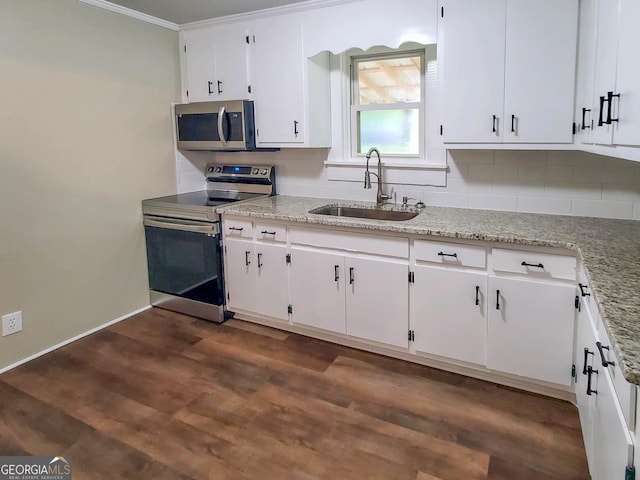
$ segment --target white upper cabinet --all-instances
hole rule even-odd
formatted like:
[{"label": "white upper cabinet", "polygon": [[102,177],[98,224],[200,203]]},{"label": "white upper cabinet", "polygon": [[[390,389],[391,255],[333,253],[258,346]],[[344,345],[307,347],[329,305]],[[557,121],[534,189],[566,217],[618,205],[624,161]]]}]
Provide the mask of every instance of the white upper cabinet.
[{"label": "white upper cabinet", "polygon": [[502,108],[504,96],[505,10],[506,0],[491,0],[480,2],[476,0],[443,1],[444,16],[441,20],[441,39],[439,47],[444,58],[442,63],[443,117],[443,134],[445,142],[489,143],[502,141]]},{"label": "white upper cabinet", "polygon": [[287,15],[254,22],[252,26],[251,45],[251,69],[253,81],[252,89],[254,101],[257,144],[264,147],[290,146],[295,147],[329,147],[331,143],[330,109],[329,57],[327,52],[321,53],[310,59],[305,58],[303,51],[303,34],[301,18],[295,15]]},{"label": "white upper cabinet", "polygon": [[637,27],[640,16],[640,3],[636,0],[599,0],[598,5],[597,33],[594,84],[594,108],[596,112],[593,139],[594,143],[607,145],[612,144],[634,146],[640,145],[640,66],[637,60],[637,50],[640,43],[640,32]]},{"label": "white upper cabinet", "polygon": [[598,0],[580,0],[580,14],[576,94],[575,118],[576,128],[576,141],[580,143],[591,143],[592,132],[595,125],[595,117],[597,113],[593,103],[596,33]]},{"label": "white upper cabinet", "polygon": [[247,32],[244,24],[232,24],[189,30],[185,30],[182,34],[182,51],[184,58],[187,97],[190,102],[201,101],[249,99],[249,90],[247,56]]},{"label": "white upper cabinet", "polygon": [[473,0],[441,0],[440,43],[442,58],[443,120],[443,140],[448,143],[572,143],[572,133],[578,10],[578,0],[491,0],[480,2]]}]

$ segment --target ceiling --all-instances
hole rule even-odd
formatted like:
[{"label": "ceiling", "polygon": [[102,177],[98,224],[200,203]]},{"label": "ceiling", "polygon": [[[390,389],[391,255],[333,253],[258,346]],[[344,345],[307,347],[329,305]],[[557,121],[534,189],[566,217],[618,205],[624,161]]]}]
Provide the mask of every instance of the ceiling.
[{"label": "ceiling", "polygon": [[226,16],[293,4],[302,2],[307,0],[109,0],[113,4],[120,5],[142,13],[181,25],[188,23]]}]

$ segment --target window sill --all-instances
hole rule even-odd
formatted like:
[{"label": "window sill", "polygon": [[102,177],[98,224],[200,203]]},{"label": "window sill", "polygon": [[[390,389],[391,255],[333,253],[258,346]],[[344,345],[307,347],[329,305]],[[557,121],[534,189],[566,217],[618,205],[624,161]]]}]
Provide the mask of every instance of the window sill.
[{"label": "window sill", "polygon": [[[387,161],[382,162],[384,178],[384,183],[389,184],[429,186],[446,186],[447,165],[422,162]],[[324,162],[327,172],[328,181],[338,181],[361,182],[366,165],[366,159],[352,159],[344,161],[328,160]],[[369,169],[375,173],[377,169],[377,159],[369,162]]]}]

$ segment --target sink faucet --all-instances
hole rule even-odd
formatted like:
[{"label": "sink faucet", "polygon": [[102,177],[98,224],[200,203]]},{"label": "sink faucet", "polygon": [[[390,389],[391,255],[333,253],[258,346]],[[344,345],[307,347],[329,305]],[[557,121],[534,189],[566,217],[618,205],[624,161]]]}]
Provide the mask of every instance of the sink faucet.
[{"label": "sink faucet", "polygon": [[[382,178],[382,167],[380,153],[376,147],[371,147],[366,155],[366,167],[364,183],[364,189],[371,189],[371,182],[370,175],[372,174],[377,177],[377,189],[376,202],[378,206],[383,205],[385,200],[389,200],[391,197],[391,195],[383,193],[382,188],[383,181]],[[378,160],[377,170],[377,174],[369,171],[369,161],[373,152],[376,153]]]}]

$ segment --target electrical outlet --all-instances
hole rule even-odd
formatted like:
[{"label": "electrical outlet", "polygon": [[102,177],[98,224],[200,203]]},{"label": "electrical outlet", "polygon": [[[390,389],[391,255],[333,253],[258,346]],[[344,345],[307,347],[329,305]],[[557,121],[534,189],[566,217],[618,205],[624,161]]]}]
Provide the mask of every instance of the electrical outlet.
[{"label": "electrical outlet", "polygon": [[2,316],[2,335],[6,336],[22,331],[22,311],[12,313],[8,314]]}]

